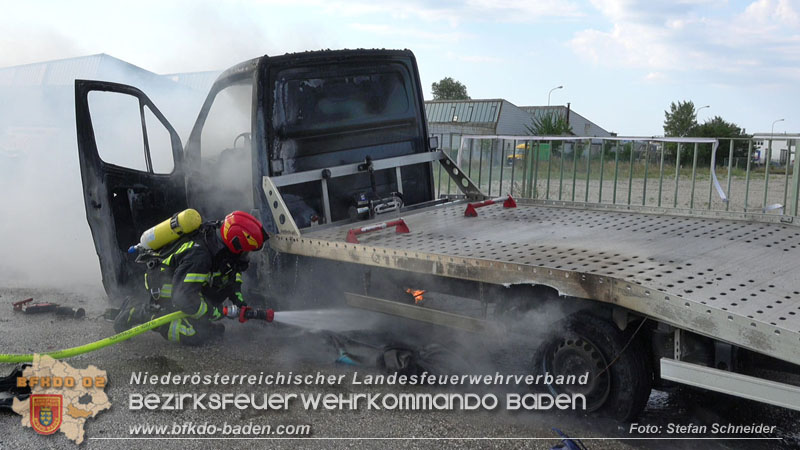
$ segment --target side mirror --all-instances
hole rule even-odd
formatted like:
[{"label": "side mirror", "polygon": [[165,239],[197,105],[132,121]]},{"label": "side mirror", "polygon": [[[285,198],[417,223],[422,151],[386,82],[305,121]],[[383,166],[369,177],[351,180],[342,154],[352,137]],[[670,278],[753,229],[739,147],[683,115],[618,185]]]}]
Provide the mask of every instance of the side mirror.
[{"label": "side mirror", "polygon": [[436,150],[438,149],[439,145],[439,141],[438,136],[432,136],[430,137],[429,138],[429,147],[431,151]]}]

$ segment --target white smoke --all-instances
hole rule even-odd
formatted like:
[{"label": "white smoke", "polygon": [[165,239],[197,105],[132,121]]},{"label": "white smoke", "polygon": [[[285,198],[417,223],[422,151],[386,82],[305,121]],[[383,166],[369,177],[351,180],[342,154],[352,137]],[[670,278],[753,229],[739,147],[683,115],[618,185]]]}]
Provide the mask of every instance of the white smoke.
[{"label": "white smoke", "polygon": [[[98,286],[101,280],[99,266],[85,212],[78,156],[74,99],[74,77],[87,78],[84,67],[78,66],[72,78],[55,83],[35,83],[34,75],[18,71],[12,76],[2,77],[12,71],[0,69],[0,219],[0,285],[7,287],[55,287],[80,289],[87,285]],[[160,86],[150,98],[176,119],[175,124],[184,142],[206,93],[175,85],[174,92]],[[142,70],[117,61],[119,69],[106,76],[107,80],[137,85],[147,93],[149,87],[141,79]],[[121,118],[112,128],[141,130],[140,122],[128,123]],[[118,151],[137,152],[135,148],[120,146]],[[172,82],[163,79],[167,86]]]}]

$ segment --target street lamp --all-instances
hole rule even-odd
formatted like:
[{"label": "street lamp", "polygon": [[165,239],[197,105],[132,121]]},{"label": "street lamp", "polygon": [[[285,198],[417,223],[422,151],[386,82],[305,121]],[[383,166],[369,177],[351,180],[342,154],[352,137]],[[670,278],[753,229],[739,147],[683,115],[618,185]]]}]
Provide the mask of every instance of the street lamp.
[{"label": "street lamp", "polygon": [[696,117],[700,117],[699,116],[700,109],[701,110],[705,108],[710,108],[710,105],[706,105],[697,109],[696,113]]},{"label": "street lamp", "polygon": [[548,94],[548,101],[547,105],[550,106],[550,99],[551,93],[555,90],[564,88],[563,87],[563,85],[561,85],[556,87],[555,87],[550,90]]},{"label": "street lamp", "polygon": [[[786,119],[782,118],[776,120],[772,123],[770,136],[768,142],[767,155],[765,158],[765,163],[768,168],[771,163],[772,157],[772,147],[774,132],[774,126],[776,123],[784,121]],[[766,175],[768,178],[769,169],[767,169]],[[765,199],[767,194],[767,192],[765,189]],[[787,178],[788,176],[788,166],[787,168]]]},{"label": "street lamp", "polygon": [[774,134],[774,125],[779,122],[781,122],[785,120],[784,118],[780,118],[782,119],[778,119],[774,121],[773,120],[770,136],[771,134],[771,138]]}]

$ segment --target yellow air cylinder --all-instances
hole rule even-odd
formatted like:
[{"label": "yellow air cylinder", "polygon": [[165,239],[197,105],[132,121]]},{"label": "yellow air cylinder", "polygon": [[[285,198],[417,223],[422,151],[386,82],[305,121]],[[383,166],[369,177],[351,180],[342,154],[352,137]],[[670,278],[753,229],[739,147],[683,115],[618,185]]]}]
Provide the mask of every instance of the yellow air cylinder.
[{"label": "yellow air cylinder", "polygon": [[183,211],[147,230],[141,235],[140,242],[129,249],[130,253],[145,249],[156,250],[178,239],[182,236],[198,229],[202,222],[201,214],[194,209],[187,209]]}]

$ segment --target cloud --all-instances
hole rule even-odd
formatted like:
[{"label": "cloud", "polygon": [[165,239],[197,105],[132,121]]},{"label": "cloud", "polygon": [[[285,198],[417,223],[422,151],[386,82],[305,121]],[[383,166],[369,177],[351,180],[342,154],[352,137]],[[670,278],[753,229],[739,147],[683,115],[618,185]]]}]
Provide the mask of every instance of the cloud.
[{"label": "cloud", "polygon": [[788,26],[792,27],[800,25],[800,19],[794,5],[788,0],[759,0],[749,5],[741,16],[744,21],[755,25],[776,28],[782,26]]},{"label": "cloud", "polygon": [[155,0],[142,0],[128,9],[109,11],[103,0],[88,0],[78,11],[67,3],[57,3],[43,10],[22,2],[9,4],[0,17],[0,25],[5,31],[0,37],[0,65],[4,66],[97,53],[108,53],[157,72],[177,72],[223,68],[256,56],[314,49],[338,48],[342,45],[357,46],[366,40],[371,44],[390,44],[400,47],[413,46],[417,48],[453,47],[477,35],[502,36],[502,32],[491,31],[495,24],[541,23],[545,21],[573,20],[583,15],[577,0],[354,0],[350,1],[338,0],[244,0],[237,2],[215,2],[211,0],[181,0],[166,3]]},{"label": "cloud", "polygon": [[665,17],[673,17],[697,10],[701,7],[706,7],[726,4],[726,0],[653,0],[649,1],[635,0],[590,0],[591,4],[605,16],[615,21],[630,21],[642,23],[653,23],[662,22]]},{"label": "cloud", "polygon": [[581,31],[575,34],[569,45],[577,54],[598,64],[612,66],[622,65],[628,67],[647,69],[664,70],[677,64],[679,60],[679,50],[666,42],[667,34],[664,30],[657,30],[642,24],[630,23],[617,24],[608,32],[590,29]]},{"label": "cloud", "polygon": [[[555,18],[574,18],[583,16],[581,9],[574,0],[468,0],[464,1],[448,0],[387,0],[366,1],[362,0],[348,1],[296,0],[294,4],[303,4],[323,11],[327,14],[348,17],[362,17],[376,14],[393,19],[416,19],[431,23],[444,23],[454,28],[465,22],[500,22],[523,23]],[[265,0],[261,2],[279,5],[284,4],[284,0]]]},{"label": "cloud", "polygon": [[472,63],[477,63],[481,64],[490,63],[502,63],[507,61],[505,59],[493,56],[481,55],[457,55],[457,59],[465,62]]},{"label": "cloud", "polygon": [[456,60],[468,63],[483,64],[490,64],[501,63],[508,62],[504,59],[496,56],[467,54],[467,55],[458,53],[451,51],[445,53],[446,58],[452,60]]},{"label": "cloud", "polygon": [[584,14],[576,3],[566,0],[541,0],[537,1],[521,0],[468,0],[465,4],[465,16],[475,19],[494,20],[513,22],[535,21],[544,18],[569,18],[582,17]]},{"label": "cloud", "polygon": [[786,81],[800,81],[800,72],[797,68],[800,61],[800,16],[797,2],[786,0],[758,0],[736,10],[724,1],[708,0],[658,1],[650,2],[634,0],[590,0],[612,25],[606,30],[593,28],[581,30],[574,34],[568,45],[577,55],[601,65],[642,69],[648,73],[698,72],[702,75],[722,82],[719,78],[760,83],[767,78],[781,77]]},{"label": "cloud", "polygon": [[401,37],[405,39],[411,39],[427,41],[435,41],[447,43],[457,43],[472,35],[454,31],[434,31],[418,29],[381,24],[351,23],[350,27],[355,30],[376,35],[394,37]]},{"label": "cloud", "polygon": [[652,82],[660,82],[668,80],[668,76],[662,72],[650,72],[645,75],[644,79],[647,81]]}]

